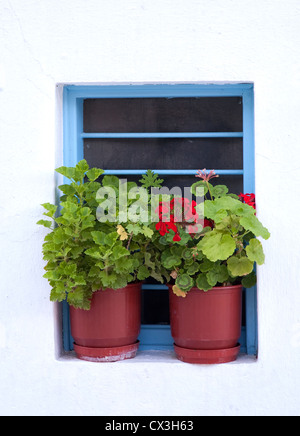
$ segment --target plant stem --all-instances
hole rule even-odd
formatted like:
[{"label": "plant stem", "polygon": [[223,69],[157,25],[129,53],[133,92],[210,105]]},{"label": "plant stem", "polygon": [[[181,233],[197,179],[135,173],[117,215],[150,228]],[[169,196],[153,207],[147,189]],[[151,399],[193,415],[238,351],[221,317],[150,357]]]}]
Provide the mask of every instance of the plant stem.
[{"label": "plant stem", "polygon": [[213,199],[213,197],[211,191],[209,187],[209,183],[210,182],[206,181],[207,187],[212,201]]},{"label": "plant stem", "polygon": [[126,249],[129,250],[130,244],[133,237],[133,232],[131,232],[130,236]]}]

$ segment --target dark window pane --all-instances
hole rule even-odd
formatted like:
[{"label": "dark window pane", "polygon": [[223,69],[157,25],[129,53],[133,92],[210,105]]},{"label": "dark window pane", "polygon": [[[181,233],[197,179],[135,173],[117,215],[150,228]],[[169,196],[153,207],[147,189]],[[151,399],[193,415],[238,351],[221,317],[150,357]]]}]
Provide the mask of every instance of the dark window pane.
[{"label": "dark window pane", "polygon": [[208,98],[200,97],[198,98],[152,98],[100,99],[86,99],[84,102],[84,132],[88,133],[97,132],[104,132],[108,133],[117,132],[206,132],[214,132],[218,131],[222,132],[239,132],[243,130],[242,101],[241,97],[216,97]]},{"label": "dark window pane", "polygon": [[[193,176],[171,175],[163,175],[159,177],[164,180],[164,185],[170,189],[178,186],[181,190],[183,196],[185,192],[183,188],[189,188],[196,181],[200,181]],[[214,185],[217,184],[223,184],[227,186],[230,192],[239,195],[243,190],[243,175],[221,175],[216,179],[212,179],[211,183]],[[138,183],[142,176],[140,175],[123,175],[123,174],[119,176],[122,180],[126,179],[128,183],[132,181]],[[90,166],[92,164],[89,162]]]},{"label": "dark window pane", "polygon": [[210,138],[198,139],[86,139],[84,142],[84,157],[95,166],[105,169],[201,169],[205,168],[212,169],[242,169],[243,165],[243,147],[242,138]]},{"label": "dark window pane", "polygon": [[169,309],[169,297],[168,290],[154,290],[148,289],[146,290],[142,290],[142,324],[170,324]]}]

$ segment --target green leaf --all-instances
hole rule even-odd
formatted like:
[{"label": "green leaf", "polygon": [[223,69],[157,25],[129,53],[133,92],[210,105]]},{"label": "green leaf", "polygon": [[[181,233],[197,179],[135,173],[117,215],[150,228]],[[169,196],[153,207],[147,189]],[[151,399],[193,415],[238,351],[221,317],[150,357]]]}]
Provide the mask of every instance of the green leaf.
[{"label": "green leaf", "polygon": [[217,198],[217,197],[221,197],[226,195],[228,193],[228,189],[226,185],[217,185],[213,187],[211,191],[213,196]]},{"label": "green leaf", "polygon": [[70,201],[66,201],[62,203],[63,209],[62,208],[62,212],[63,216],[66,212],[70,212],[68,213],[73,214],[77,212],[78,208],[78,204],[75,204],[71,199]]},{"label": "green leaf", "polygon": [[58,168],[55,171],[67,178],[71,180],[74,179],[75,175],[75,168],[71,167],[62,166]]},{"label": "green leaf", "polygon": [[95,223],[95,217],[90,215],[88,216],[83,218],[81,226],[81,230],[83,230],[89,228],[94,227]]},{"label": "green leaf", "polygon": [[234,253],[236,246],[235,240],[228,234],[224,234],[220,232],[214,230],[204,236],[202,240],[198,243],[197,247],[203,252],[208,259],[214,262],[218,260],[225,260]]},{"label": "green leaf", "polygon": [[104,239],[104,242],[106,245],[113,246],[118,238],[119,238],[119,236],[117,232],[112,232],[108,234],[107,234]]},{"label": "green leaf", "polygon": [[162,260],[162,264],[165,268],[170,269],[174,268],[175,266],[179,266],[181,263],[181,259],[179,257],[172,255],[171,255],[166,258]]},{"label": "green leaf", "polygon": [[146,266],[152,269],[155,269],[155,264],[151,259],[151,254],[152,253],[146,252],[144,256],[144,261]]},{"label": "green leaf", "polygon": [[215,262],[212,262],[206,258],[204,258],[202,262],[200,264],[200,271],[203,272],[207,272],[213,268],[215,267]]},{"label": "green leaf", "polygon": [[126,276],[116,276],[115,280],[112,286],[112,288],[116,290],[116,289],[120,289],[125,287],[129,283],[132,281],[132,276],[128,275],[129,276],[125,275]]},{"label": "green leaf", "polygon": [[44,214],[44,215],[52,218],[54,216],[57,209],[57,206],[55,205],[53,205],[49,203],[45,203],[40,206],[42,206],[49,212],[45,213]]},{"label": "green leaf", "polygon": [[129,256],[130,254],[130,253],[125,247],[121,246],[116,246],[113,248],[113,252],[112,252],[114,260],[120,259],[121,258],[125,256]]},{"label": "green leaf", "polygon": [[107,186],[112,187],[119,189],[119,178],[117,176],[113,175],[106,175],[103,177],[102,184],[103,186]]},{"label": "green leaf", "polygon": [[248,258],[252,261],[256,262],[260,265],[264,264],[265,258],[265,254],[264,256],[263,248],[261,242],[257,239],[251,239],[248,246],[246,247],[246,251]]},{"label": "green leaf", "polygon": [[76,274],[76,270],[77,270],[76,264],[69,264],[71,265],[67,265],[64,269],[64,274],[69,276],[73,278]]},{"label": "green leaf", "polygon": [[187,273],[191,276],[192,276],[199,271],[199,264],[195,262],[193,262],[191,266],[189,266],[188,270],[187,268]]},{"label": "green leaf", "polygon": [[186,260],[194,258],[193,257],[193,253],[191,249],[189,248],[185,248],[182,252],[182,258]]},{"label": "green leaf", "polygon": [[35,224],[42,225],[45,227],[50,228],[52,224],[52,222],[47,220],[40,220]]},{"label": "green leaf", "polygon": [[118,273],[122,274],[125,273],[129,273],[133,272],[135,263],[133,258],[129,256],[125,257],[123,257],[119,259],[117,259],[114,263],[114,268],[117,274]]},{"label": "green leaf", "polygon": [[[193,184],[192,185],[190,190],[193,195],[197,195],[197,193],[199,197],[203,196],[207,194],[208,190],[207,183],[202,180],[200,181],[198,181]],[[211,184],[210,184],[208,184],[211,190],[212,186]],[[199,195],[202,193],[203,193],[203,195]],[[200,188],[202,189],[199,189]]]},{"label": "green leaf", "polygon": [[148,268],[144,265],[142,265],[138,270],[137,278],[142,281],[148,278],[150,274]]},{"label": "green leaf", "polygon": [[251,273],[243,278],[241,284],[242,282],[243,287],[247,288],[251,288],[251,287],[255,286],[257,280],[255,271],[252,271]]},{"label": "green leaf", "polygon": [[93,231],[91,232],[94,242],[98,245],[104,245],[105,243],[106,234],[104,232],[98,231]]},{"label": "green leaf", "polygon": [[43,252],[45,253],[49,252],[53,252],[57,251],[57,248],[55,244],[50,242],[47,242],[43,244]]},{"label": "green leaf", "polygon": [[56,271],[48,271],[42,276],[45,278],[51,281],[56,281],[60,280],[60,276],[61,277]]},{"label": "green leaf", "polygon": [[164,181],[163,179],[159,179],[157,174],[156,174],[151,170],[147,170],[146,175],[145,173],[139,181],[143,187],[147,189],[148,188],[154,187],[161,188],[162,184]]},{"label": "green leaf", "polygon": [[200,290],[207,291],[211,289],[212,287],[208,282],[206,274],[199,274],[196,280],[196,285]]},{"label": "green leaf", "polygon": [[86,281],[84,275],[85,274],[78,274],[75,276],[74,277],[75,286],[84,286],[86,285]]},{"label": "green leaf", "polygon": [[264,238],[265,239],[269,239],[270,235],[269,231],[264,227],[255,215],[250,215],[252,216],[246,216],[241,218],[240,223],[245,229],[250,231],[256,236],[260,236]]},{"label": "green leaf", "polygon": [[56,244],[60,244],[68,241],[69,237],[66,233],[65,233],[63,228],[56,228],[54,231],[53,242]]},{"label": "green leaf", "polygon": [[150,238],[152,237],[154,233],[152,229],[147,226],[143,226],[142,232],[146,238]]},{"label": "green leaf", "polygon": [[214,201],[210,200],[206,200],[204,204],[204,213],[205,217],[210,219],[214,220],[215,216],[217,212],[218,211]]},{"label": "green leaf", "polygon": [[194,283],[193,279],[187,274],[180,274],[176,279],[175,284],[183,291],[188,291],[193,287]]},{"label": "green leaf", "polygon": [[73,183],[71,184],[64,184],[59,186],[58,188],[66,195],[74,195],[76,193],[76,189]]},{"label": "green leaf", "polygon": [[85,251],[85,254],[92,257],[93,258],[98,260],[103,259],[103,255],[99,250],[98,248],[90,248]]},{"label": "green leaf", "polygon": [[80,246],[75,246],[71,248],[71,254],[70,252],[72,259],[78,259],[83,251],[84,251],[84,247]]},{"label": "green leaf", "polygon": [[55,301],[60,302],[64,301],[66,296],[66,293],[64,288],[63,290],[56,288],[58,287],[53,287],[50,294],[50,301],[55,302]]},{"label": "green leaf", "polygon": [[213,269],[209,270],[206,275],[208,281],[210,285],[214,286],[218,283],[222,284],[223,283],[227,281],[229,276],[228,271],[226,265],[215,265]]},{"label": "green leaf", "polygon": [[230,214],[235,214],[241,216],[251,216],[255,214],[255,210],[250,206],[241,202],[241,201],[236,199],[229,195],[226,195],[221,197],[214,200],[214,204],[216,208],[216,212],[217,212],[222,209],[226,210],[230,212]]},{"label": "green leaf", "polygon": [[104,170],[96,168],[92,168],[86,172],[86,175],[91,182],[93,182],[101,176],[104,172]]},{"label": "green leaf", "polygon": [[221,223],[222,223],[222,222],[227,216],[228,215],[226,210],[225,209],[221,209],[215,214],[214,221],[216,224]]},{"label": "green leaf", "polygon": [[232,257],[228,259],[227,264],[228,270],[232,277],[240,277],[245,276],[251,273],[253,269],[254,263],[246,257],[242,257],[232,256]]},{"label": "green leaf", "polygon": [[101,272],[100,268],[97,266],[93,265],[90,270],[88,274],[88,277],[93,278],[93,277],[97,278],[99,277],[99,273]]},{"label": "green leaf", "polygon": [[183,257],[183,253],[186,248],[187,247],[182,246],[174,245],[170,247],[171,254],[176,256],[179,257]]},{"label": "green leaf", "polygon": [[79,161],[76,165],[75,169],[83,175],[89,170],[89,166],[86,160],[84,159],[83,159]]},{"label": "green leaf", "polygon": [[127,233],[131,234],[132,233],[133,235],[137,235],[141,233],[142,233],[142,229],[140,225],[138,223],[134,223],[134,224],[131,223],[126,226]]}]

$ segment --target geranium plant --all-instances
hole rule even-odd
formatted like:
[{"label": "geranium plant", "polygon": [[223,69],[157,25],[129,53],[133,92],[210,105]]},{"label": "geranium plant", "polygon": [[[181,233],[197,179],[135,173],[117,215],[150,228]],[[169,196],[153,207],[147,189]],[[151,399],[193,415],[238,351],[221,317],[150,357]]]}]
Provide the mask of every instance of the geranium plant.
[{"label": "geranium plant", "polygon": [[[138,223],[130,221],[127,216],[128,208],[134,204],[134,198],[125,203],[125,210],[117,201],[120,194],[120,180],[115,176],[103,175],[104,171],[97,168],[90,168],[85,160],[81,160],[75,167],[61,167],[55,170],[69,180],[69,184],[64,184],[58,187],[62,192],[60,199],[60,211],[56,205],[48,203],[42,205],[46,210],[44,214],[48,219],[42,219],[37,223],[51,230],[45,237],[43,248],[46,274],[43,276],[49,281],[51,288],[50,301],[62,301],[67,299],[68,303],[76,308],[89,309],[92,295],[95,290],[110,288],[115,289],[124,287],[129,283],[143,280],[151,275],[162,282],[158,260],[157,252],[150,243],[153,232],[147,222]],[[99,218],[99,208],[106,202],[108,212],[114,211],[114,215],[111,220]],[[114,202],[98,195],[101,188],[105,188],[104,192],[115,192]],[[144,185],[151,186],[152,180],[152,172],[142,180]],[[137,187],[136,183],[130,183],[125,187],[127,196],[128,191]],[[120,214],[126,215],[120,224]],[[97,180],[103,176],[102,181]]]},{"label": "geranium plant", "polygon": [[[254,194],[241,194],[240,197],[229,193],[226,185],[212,185],[209,181],[217,176],[214,171],[209,172],[199,170],[196,176],[201,179],[192,185],[191,190],[193,194],[197,194],[197,188],[201,188],[204,202],[200,204],[184,198],[175,198],[169,203],[162,201],[156,211],[159,217],[159,221],[156,225],[156,230],[159,234],[159,245],[161,252],[161,264],[169,272],[170,280],[174,283],[173,292],[179,296],[186,297],[188,291],[195,287],[207,291],[216,286],[242,283],[243,287],[252,287],[256,282],[255,263],[262,265],[265,259],[262,245],[258,237],[268,239],[270,234],[256,216]],[[176,221],[174,212],[176,205],[185,217],[181,222]],[[199,213],[204,211],[204,215],[201,225],[199,221]]]}]

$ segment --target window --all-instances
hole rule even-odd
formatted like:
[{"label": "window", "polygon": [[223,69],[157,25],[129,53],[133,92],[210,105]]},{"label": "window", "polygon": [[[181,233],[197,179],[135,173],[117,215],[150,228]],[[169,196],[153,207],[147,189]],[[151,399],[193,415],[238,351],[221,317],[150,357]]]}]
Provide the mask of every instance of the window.
[{"label": "window", "polygon": [[[106,174],[115,174],[131,180],[138,180],[146,169],[156,170],[165,180],[168,186],[190,186],[198,169],[215,169],[220,176],[219,182],[227,184],[232,192],[254,192],[254,119],[253,84],[216,85],[124,85],[102,86],[65,86],[64,91],[64,165],[73,166],[84,157],[91,166],[97,166],[104,169]],[[150,280],[143,287],[142,328],[140,338],[140,349],[173,349],[173,342],[170,332],[168,309],[168,294],[165,287]],[[240,340],[242,352],[256,355],[257,348],[256,287],[244,292],[244,303],[242,336]],[[72,350],[72,339],[70,335],[68,305],[63,304],[63,322],[64,346],[66,351]]]}]

